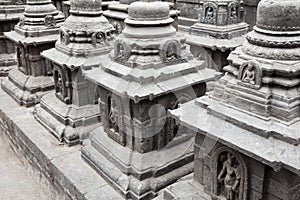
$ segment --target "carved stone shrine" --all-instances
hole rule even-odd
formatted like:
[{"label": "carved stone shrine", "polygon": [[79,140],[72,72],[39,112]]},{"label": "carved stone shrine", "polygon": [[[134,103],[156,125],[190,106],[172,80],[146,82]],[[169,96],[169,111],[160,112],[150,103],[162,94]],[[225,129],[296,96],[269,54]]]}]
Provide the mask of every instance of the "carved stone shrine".
[{"label": "carved stone shrine", "polygon": [[41,95],[54,88],[54,85],[52,75],[52,69],[47,68],[45,62],[40,55],[42,51],[53,47],[59,35],[59,27],[64,23],[64,17],[55,7],[50,0],[28,0],[27,5],[25,9],[24,16],[16,26],[14,31],[4,33],[7,38],[14,42],[17,56],[17,66],[12,67],[12,70],[9,72],[8,79],[2,82],[2,89],[14,98],[20,105],[31,106],[38,102]]},{"label": "carved stone shrine", "polygon": [[[135,2],[135,0],[119,0],[119,2],[114,2],[109,4],[108,8],[109,9],[103,12],[104,16],[107,17],[107,18],[114,27],[116,31],[116,34],[120,34],[123,30],[125,28],[125,24],[124,21],[128,16],[128,9],[129,5],[133,2]],[[170,13],[171,16],[174,20],[172,24],[177,30],[178,26],[178,19],[179,11],[177,10],[171,10]],[[170,7],[172,7],[173,3],[169,3]]]},{"label": "carved stone shrine", "polygon": [[9,71],[11,66],[16,64],[16,60],[14,43],[7,39],[2,33],[7,32],[13,30],[15,25],[18,23],[19,19],[23,16],[22,14],[24,11],[25,6],[25,2],[22,0],[0,0],[0,76],[5,76],[7,75]]},{"label": "carved stone shrine", "polygon": [[71,6],[70,15],[66,20],[60,31],[60,38],[57,42],[54,48],[42,52],[42,56],[46,58],[47,68],[52,69],[54,78],[55,87],[55,91],[48,93],[41,98],[40,104],[35,106],[35,117],[40,122],[55,136],[61,141],[63,141],[69,145],[77,144],[82,140],[87,137],[89,132],[99,126],[100,114],[98,103],[99,94],[94,84],[83,78],[82,70],[88,68],[97,67],[102,63],[103,55],[107,54],[113,49],[114,39],[114,28],[102,14],[101,4],[101,0],[97,0],[90,2],[87,0],[71,0]]},{"label": "carved stone shrine", "polygon": [[193,131],[187,132],[176,125],[174,120],[166,117],[166,110],[176,108],[179,104],[203,95],[206,91],[206,82],[217,79],[218,73],[211,69],[207,69],[204,62],[194,60],[185,43],[185,37],[176,33],[175,28],[171,25],[173,20],[170,16],[169,5],[164,2],[134,2],[129,7],[128,12],[129,16],[125,21],[126,27],[116,40],[113,52],[106,59],[110,60],[110,64],[89,70],[85,70],[86,78],[98,85],[100,97],[100,110],[102,122],[102,126],[93,131],[89,139],[84,142],[82,150],[82,157],[118,191],[124,198],[139,199],[146,199],[153,198],[159,190],[183,176],[193,171]]},{"label": "carved stone shrine", "polygon": [[215,90],[209,95],[182,105],[178,110],[170,111],[172,116],[189,129],[198,130],[195,142],[195,165],[194,179],[199,185],[198,192],[201,188],[214,199],[241,200],[298,200],[300,196],[300,165],[299,158],[300,150],[299,146],[300,136],[299,126],[300,126],[299,82],[300,66],[300,28],[299,24],[300,14],[300,0],[263,0],[258,4],[257,21],[254,30],[247,34],[247,41],[231,53],[228,59],[230,64],[224,68],[225,74],[217,83]]},{"label": "carved stone shrine", "polygon": [[191,47],[191,51],[195,57],[199,57],[207,62],[209,67],[214,69],[218,71],[223,71],[222,68],[228,64],[227,59],[229,53],[244,42],[246,33],[248,29],[248,25],[243,22],[243,6],[242,1],[238,0],[204,0],[201,4],[198,22],[191,27],[187,42]]}]

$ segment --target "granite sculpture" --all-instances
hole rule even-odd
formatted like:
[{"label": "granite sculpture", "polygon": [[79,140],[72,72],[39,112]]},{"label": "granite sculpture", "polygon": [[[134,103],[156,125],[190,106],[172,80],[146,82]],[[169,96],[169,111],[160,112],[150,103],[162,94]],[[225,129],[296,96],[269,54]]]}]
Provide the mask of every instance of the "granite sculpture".
[{"label": "granite sculpture", "polygon": [[107,54],[113,49],[114,39],[114,28],[102,14],[101,4],[101,0],[90,1],[86,0],[71,0],[70,16],[66,20],[60,31],[60,38],[56,43],[55,48],[43,51],[42,56],[46,58],[47,68],[52,69],[54,81],[55,90],[43,96],[40,101],[40,104],[35,106],[35,117],[40,122],[56,137],[69,145],[74,145],[79,143],[88,136],[89,132],[99,126],[100,116],[99,106],[97,105],[99,95],[94,84],[84,79],[82,72],[83,69],[97,67],[102,63],[103,55]]},{"label": "granite sculpture", "polygon": [[[263,0],[258,4],[257,21],[254,30],[247,34],[247,41],[231,53],[228,59],[230,64],[224,68],[225,74],[217,83],[215,90],[209,95],[187,103],[181,106],[178,110],[170,111],[171,115],[183,125],[191,129],[198,130],[195,142],[195,164],[194,181],[205,187],[202,189],[212,197],[203,199],[253,200],[259,199],[270,200],[298,200],[300,196],[299,128],[300,122],[299,87],[300,59],[300,28],[299,24],[300,14],[300,0]],[[198,186],[193,186],[200,190]]]},{"label": "granite sculpture", "polygon": [[116,40],[113,51],[107,58],[111,63],[94,69],[84,71],[87,79],[98,85],[100,97],[99,102],[102,122],[102,126],[93,131],[89,139],[84,142],[82,150],[82,157],[119,192],[124,198],[139,199],[149,199],[154,197],[158,191],[179,178],[193,171],[193,131],[187,132],[176,125],[175,121],[166,116],[166,110],[176,108],[179,104],[206,94],[206,81],[211,81],[217,79],[218,73],[211,69],[207,69],[204,62],[194,60],[185,43],[185,37],[177,33],[172,24],[173,20],[170,16],[169,5],[164,2],[134,2],[129,7],[128,12],[129,16],[125,21],[126,27]]},{"label": "granite sculpture", "polygon": [[200,57],[201,59],[205,59],[209,66],[210,67],[222,72],[224,66],[228,65],[227,58],[230,52],[243,43],[249,26],[243,22],[243,1],[239,0],[205,0],[200,3],[200,8],[198,22],[190,27],[187,43],[191,46],[191,51],[195,57]]},{"label": "granite sculpture", "polygon": [[64,23],[64,17],[55,7],[50,0],[28,0],[25,10],[24,16],[16,26],[14,31],[3,33],[7,38],[14,42],[17,56],[17,66],[14,66],[8,75],[8,80],[3,80],[1,88],[14,98],[20,105],[31,106],[39,102],[39,98],[48,91],[54,89],[54,83],[52,79],[52,71],[46,67],[45,62],[40,55],[42,51],[53,47],[59,35],[59,27]]},{"label": "granite sculpture", "polygon": [[7,32],[13,30],[15,25],[17,24],[19,20],[23,15],[24,9],[26,1],[18,0],[1,0],[0,3],[0,76],[7,76],[11,66],[16,64],[16,60],[14,44],[3,35],[4,32]]}]

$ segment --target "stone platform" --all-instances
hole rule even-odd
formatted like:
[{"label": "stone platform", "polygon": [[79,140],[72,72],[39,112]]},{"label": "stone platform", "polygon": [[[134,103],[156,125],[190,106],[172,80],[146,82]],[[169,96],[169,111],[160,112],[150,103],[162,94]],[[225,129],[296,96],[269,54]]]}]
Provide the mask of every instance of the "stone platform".
[{"label": "stone platform", "polygon": [[33,108],[20,107],[12,98],[1,89],[0,90],[0,132],[8,136],[20,154],[22,154],[38,176],[51,188],[51,199],[63,199],[90,200],[109,199],[114,200],[123,199],[118,193],[87,164],[81,158],[79,145],[75,146],[69,147],[60,143],[41,125],[34,119],[33,112]]}]

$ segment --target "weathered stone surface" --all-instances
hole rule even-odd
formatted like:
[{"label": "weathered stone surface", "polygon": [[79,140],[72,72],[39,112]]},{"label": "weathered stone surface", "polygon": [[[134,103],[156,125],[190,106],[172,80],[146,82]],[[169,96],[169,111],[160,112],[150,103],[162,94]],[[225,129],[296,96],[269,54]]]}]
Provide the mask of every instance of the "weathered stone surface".
[{"label": "weathered stone surface", "polygon": [[100,124],[100,112],[98,102],[99,95],[95,85],[85,79],[82,75],[82,70],[94,67],[98,68],[102,64],[103,56],[112,50],[114,41],[113,27],[102,14],[101,1],[71,0],[70,16],[66,20],[60,31],[60,37],[54,48],[42,52],[42,56],[46,58],[47,67],[53,71],[55,90],[41,98],[41,104],[35,107],[35,115],[38,121],[42,123],[54,136],[70,145],[74,145],[79,143],[84,139],[88,137],[88,134]]},{"label": "weathered stone surface", "polygon": [[118,200],[123,198],[116,192],[81,159],[80,152],[80,146],[69,147],[60,143],[41,125],[34,119],[33,113],[33,108],[19,107],[17,103],[10,98],[1,88],[0,90],[0,102],[6,102],[0,104],[0,131],[8,137],[16,148],[19,153],[23,155],[32,168],[35,175],[50,188],[49,198],[54,199],[84,199],[86,200],[95,199],[95,195],[99,198],[104,195],[105,199],[109,199]]},{"label": "weathered stone surface", "polygon": [[52,5],[50,0],[40,2],[36,1],[28,0],[27,5],[25,9],[24,16],[15,27],[15,31],[7,32],[4,35],[16,44],[15,45],[17,56],[17,69],[12,71],[9,75],[9,80],[4,80],[2,83],[2,88],[20,103],[20,105],[31,106],[38,102],[39,102],[40,95],[35,94],[38,92],[44,92],[53,89],[53,82],[49,81],[52,71],[46,67],[45,62],[41,57],[41,52],[54,46],[55,42],[58,38],[59,27],[63,24],[64,18],[62,14],[56,10],[56,8]]},{"label": "weathered stone surface", "polygon": [[257,24],[247,36],[243,45],[232,52],[228,59],[230,64],[224,68],[225,74],[217,83],[215,90],[208,95],[182,105],[179,109],[169,112],[181,125],[197,131],[195,146],[195,173],[194,180],[203,185],[205,190],[214,198],[222,198],[244,200],[248,199],[281,200],[298,199],[300,194],[299,190],[300,184],[299,139],[299,94],[298,90],[299,82],[297,77],[299,73],[299,33],[297,25],[299,1],[290,2],[286,1],[262,0],[258,6],[258,19]]},{"label": "weathered stone surface", "polygon": [[173,19],[171,18],[168,4],[163,2],[135,2],[130,5],[128,11],[129,17],[125,19],[126,26],[122,33],[117,38],[114,51],[104,59],[108,63],[99,68],[84,70],[85,77],[98,85],[100,97],[99,101],[101,117],[103,126],[93,131],[90,138],[84,145],[82,152],[83,158],[104,177],[121,193],[124,198],[141,199],[152,199],[159,190],[174,182],[181,177],[192,172],[193,150],[192,138],[195,133],[176,126],[176,122],[166,117],[166,110],[176,108],[178,104],[203,95],[206,91],[206,82],[216,79],[218,73],[210,69],[206,69],[203,62],[194,60],[185,43],[185,37],[176,33],[176,31],[172,26]]}]

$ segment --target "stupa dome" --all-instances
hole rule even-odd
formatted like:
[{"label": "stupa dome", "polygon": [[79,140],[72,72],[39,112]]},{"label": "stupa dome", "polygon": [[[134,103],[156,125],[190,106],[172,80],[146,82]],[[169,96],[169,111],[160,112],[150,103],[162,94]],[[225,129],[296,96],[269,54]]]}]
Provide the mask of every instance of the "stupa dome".
[{"label": "stupa dome", "polygon": [[257,17],[257,21],[256,26],[259,28],[267,30],[278,31],[299,31],[300,29],[300,1],[298,0],[287,0],[283,1],[271,0],[264,0],[266,1],[261,1],[258,5]]}]

